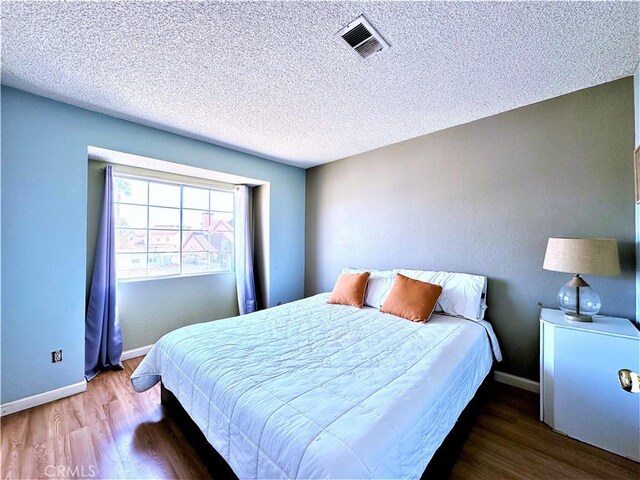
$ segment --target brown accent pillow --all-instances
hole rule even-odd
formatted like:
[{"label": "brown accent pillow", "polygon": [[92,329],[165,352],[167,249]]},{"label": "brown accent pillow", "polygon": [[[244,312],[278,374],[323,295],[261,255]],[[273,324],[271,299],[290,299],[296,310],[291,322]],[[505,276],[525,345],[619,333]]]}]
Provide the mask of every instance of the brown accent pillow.
[{"label": "brown accent pillow", "polygon": [[442,292],[441,286],[413,279],[405,276],[401,274],[397,274],[389,294],[387,298],[380,309],[381,312],[388,313],[405,318],[412,321],[417,321],[426,322],[430,317]]},{"label": "brown accent pillow", "polygon": [[366,287],[370,272],[364,272],[355,274],[341,274],[337,280],[332,293],[326,303],[335,304],[348,305],[363,308]]}]

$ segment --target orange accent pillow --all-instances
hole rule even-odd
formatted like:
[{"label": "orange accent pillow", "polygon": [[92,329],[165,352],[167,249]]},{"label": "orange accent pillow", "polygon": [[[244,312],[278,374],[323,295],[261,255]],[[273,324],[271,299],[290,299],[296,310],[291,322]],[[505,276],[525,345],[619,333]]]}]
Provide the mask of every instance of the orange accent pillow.
[{"label": "orange accent pillow", "polygon": [[366,287],[370,272],[365,272],[354,274],[341,274],[337,280],[332,293],[327,302],[331,304],[337,304],[354,306],[359,308],[363,308]]},{"label": "orange accent pillow", "polygon": [[380,309],[381,312],[388,313],[405,318],[412,321],[419,321],[424,322],[428,321],[442,292],[441,286],[413,279],[405,276],[401,274],[397,274],[389,294],[387,298]]}]

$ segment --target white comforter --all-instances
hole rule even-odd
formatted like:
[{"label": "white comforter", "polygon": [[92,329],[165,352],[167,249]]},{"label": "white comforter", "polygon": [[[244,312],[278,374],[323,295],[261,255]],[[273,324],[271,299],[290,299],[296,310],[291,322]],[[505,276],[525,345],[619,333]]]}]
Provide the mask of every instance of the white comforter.
[{"label": "white comforter", "polygon": [[[215,449],[222,455],[240,478],[419,478],[432,456],[490,369],[493,360],[490,324],[435,314],[428,323],[415,323],[368,308],[362,309],[326,304],[327,294],[321,294],[300,301],[248,315],[185,327],[168,334],[158,341],[130,378],[136,391],[144,391],[161,380],[172,391]],[[494,339],[494,350],[499,359],[499,351]]]}]

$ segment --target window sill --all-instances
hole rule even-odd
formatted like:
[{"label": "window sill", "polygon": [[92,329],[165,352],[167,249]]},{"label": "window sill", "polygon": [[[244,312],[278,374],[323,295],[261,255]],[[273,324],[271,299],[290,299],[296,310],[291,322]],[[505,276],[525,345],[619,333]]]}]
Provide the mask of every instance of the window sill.
[{"label": "window sill", "polygon": [[160,280],[164,280],[186,278],[198,277],[214,275],[234,274],[233,270],[229,271],[211,272],[203,272],[175,275],[156,276],[150,277],[134,278],[118,279],[116,284],[123,284],[145,282]]}]

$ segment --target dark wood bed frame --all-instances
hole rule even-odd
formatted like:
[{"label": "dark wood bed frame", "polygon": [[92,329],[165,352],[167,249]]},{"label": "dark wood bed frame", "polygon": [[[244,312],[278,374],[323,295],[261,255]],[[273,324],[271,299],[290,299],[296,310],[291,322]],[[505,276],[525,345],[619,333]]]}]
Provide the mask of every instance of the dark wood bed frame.
[{"label": "dark wood bed frame", "polygon": [[[421,479],[447,479],[460,453],[470,431],[473,426],[479,410],[491,387],[493,376],[493,368],[488,374],[472,399],[460,415],[456,423],[434,455],[422,475]],[[182,431],[210,473],[216,480],[229,479],[238,479],[231,468],[219,453],[211,446],[202,432],[184,409],[174,394],[161,383],[161,402]]]}]

